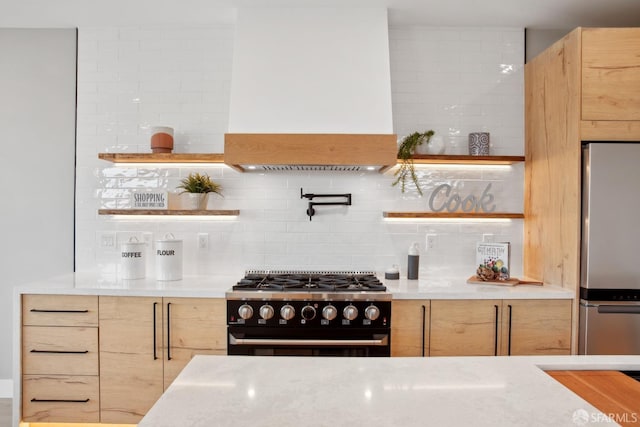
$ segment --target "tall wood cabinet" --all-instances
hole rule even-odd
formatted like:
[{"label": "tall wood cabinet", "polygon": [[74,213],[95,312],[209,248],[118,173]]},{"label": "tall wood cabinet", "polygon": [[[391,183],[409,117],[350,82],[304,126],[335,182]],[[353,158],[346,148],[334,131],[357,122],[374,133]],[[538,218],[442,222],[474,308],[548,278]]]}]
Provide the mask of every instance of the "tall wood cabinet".
[{"label": "tall wood cabinet", "polygon": [[[581,191],[581,141],[640,141],[640,28],[577,28],[525,65],[525,171],[524,272],[525,276],[578,291],[580,275]],[[573,326],[577,332],[577,307],[575,307]]]},{"label": "tall wood cabinet", "polygon": [[141,297],[118,297],[100,296],[100,371],[101,423],[137,423],[146,413],[195,354],[226,354],[225,299]]}]

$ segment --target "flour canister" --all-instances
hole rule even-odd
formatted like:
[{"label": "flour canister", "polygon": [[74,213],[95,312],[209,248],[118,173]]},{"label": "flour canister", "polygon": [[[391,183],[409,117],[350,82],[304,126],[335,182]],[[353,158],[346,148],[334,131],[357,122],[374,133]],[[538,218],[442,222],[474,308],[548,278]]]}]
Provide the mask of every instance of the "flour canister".
[{"label": "flour canister", "polygon": [[131,237],[129,241],[121,245],[120,256],[120,277],[123,279],[141,279],[145,277],[145,265],[146,261],[145,256],[145,242],[139,242],[136,237]]},{"label": "flour canister", "polygon": [[163,281],[181,280],[183,267],[183,241],[176,239],[171,233],[167,233],[162,240],[156,240],[155,251],[155,263],[156,279]]}]

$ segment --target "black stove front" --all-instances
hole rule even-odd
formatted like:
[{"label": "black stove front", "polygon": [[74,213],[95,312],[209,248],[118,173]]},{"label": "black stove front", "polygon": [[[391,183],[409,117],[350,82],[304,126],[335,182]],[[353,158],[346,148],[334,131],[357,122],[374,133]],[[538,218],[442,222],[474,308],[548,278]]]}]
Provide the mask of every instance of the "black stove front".
[{"label": "black stove front", "polygon": [[249,272],[227,295],[228,355],[337,356],[390,356],[391,295],[373,273]]}]

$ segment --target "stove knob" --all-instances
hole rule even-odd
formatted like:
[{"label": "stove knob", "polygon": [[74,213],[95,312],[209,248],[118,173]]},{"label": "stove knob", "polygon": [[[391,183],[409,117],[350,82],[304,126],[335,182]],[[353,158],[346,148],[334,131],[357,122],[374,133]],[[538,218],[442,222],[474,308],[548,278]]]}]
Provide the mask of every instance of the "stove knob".
[{"label": "stove knob", "polygon": [[338,313],[337,308],[332,305],[328,305],[323,308],[322,313],[323,318],[330,321],[336,318]]},{"label": "stove knob", "polygon": [[369,320],[374,321],[378,318],[380,314],[380,310],[376,306],[372,304],[365,309],[365,317]]},{"label": "stove knob", "polygon": [[310,305],[306,305],[308,306],[303,307],[301,311],[301,315],[304,319],[309,320],[310,320],[314,319],[316,315],[316,311],[314,307]]},{"label": "stove knob", "polygon": [[271,319],[274,315],[274,311],[273,307],[267,304],[265,304],[260,307],[259,313],[262,319],[268,320]]},{"label": "stove knob", "polygon": [[239,317],[245,320],[246,320],[250,319],[253,315],[253,310],[251,306],[247,304],[244,304],[239,307],[238,311]]},{"label": "stove knob", "polygon": [[281,308],[280,313],[282,318],[286,320],[292,320],[295,315],[295,311],[294,307],[288,304],[286,304]]},{"label": "stove knob", "polygon": [[350,304],[344,308],[343,313],[344,318],[350,321],[352,321],[356,319],[358,315],[358,309],[354,306]]}]

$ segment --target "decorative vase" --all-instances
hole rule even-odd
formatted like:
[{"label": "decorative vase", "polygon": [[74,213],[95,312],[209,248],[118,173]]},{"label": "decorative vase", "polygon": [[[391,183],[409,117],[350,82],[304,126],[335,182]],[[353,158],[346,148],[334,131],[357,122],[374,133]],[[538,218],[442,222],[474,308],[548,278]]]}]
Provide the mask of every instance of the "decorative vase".
[{"label": "decorative vase", "polygon": [[187,201],[188,209],[193,210],[206,210],[207,206],[207,199],[208,193],[187,193],[188,198]]},{"label": "decorative vase", "polygon": [[474,132],[469,134],[469,155],[480,156],[488,156],[490,152],[490,132]]},{"label": "decorative vase", "polygon": [[173,133],[173,128],[169,127],[151,127],[151,148],[153,153],[171,153],[173,149],[174,144]]}]

